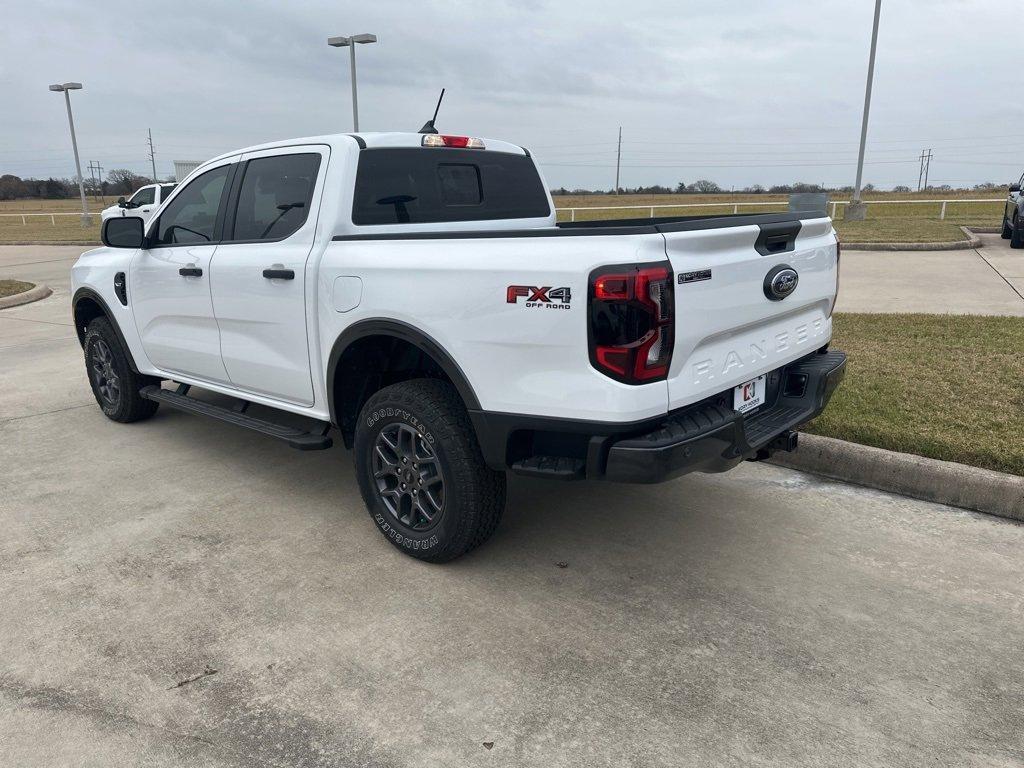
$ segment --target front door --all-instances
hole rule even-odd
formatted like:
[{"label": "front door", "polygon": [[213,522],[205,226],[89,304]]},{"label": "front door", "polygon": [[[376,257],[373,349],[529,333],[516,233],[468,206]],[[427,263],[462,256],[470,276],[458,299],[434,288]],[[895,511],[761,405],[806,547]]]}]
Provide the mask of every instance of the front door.
[{"label": "front door", "polygon": [[313,246],[321,191],[328,158],[328,148],[318,145],[274,149],[245,155],[240,162],[224,230],[223,242],[217,248],[210,273],[213,307],[220,331],[220,347],[224,365],[231,383],[239,389],[309,406],[314,402],[308,347],[306,307],[306,263]]},{"label": "front door", "polygon": [[233,163],[228,161],[202,174],[177,191],[147,232],[147,244],[132,260],[128,283],[128,291],[137,328],[145,351],[151,362],[162,370],[213,382],[227,383],[228,379],[220,354],[219,330],[214,316],[210,290],[210,264],[216,249]]}]

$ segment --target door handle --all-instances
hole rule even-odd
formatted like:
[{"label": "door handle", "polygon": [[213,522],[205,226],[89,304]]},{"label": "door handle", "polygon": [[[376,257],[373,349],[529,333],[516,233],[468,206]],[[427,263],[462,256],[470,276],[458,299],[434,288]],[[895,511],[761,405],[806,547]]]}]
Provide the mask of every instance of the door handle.
[{"label": "door handle", "polygon": [[201,277],[203,273],[202,269],[192,265],[187,267],[183,267],[179,269],[179,275],[187,277]]},{"label": "door handle", "polygon": [[295,275],[294,271],[290,269],[272,268],[266,268],[262,273],[264,278],[271,279],[279,279],[290,280],[294,279]]}]

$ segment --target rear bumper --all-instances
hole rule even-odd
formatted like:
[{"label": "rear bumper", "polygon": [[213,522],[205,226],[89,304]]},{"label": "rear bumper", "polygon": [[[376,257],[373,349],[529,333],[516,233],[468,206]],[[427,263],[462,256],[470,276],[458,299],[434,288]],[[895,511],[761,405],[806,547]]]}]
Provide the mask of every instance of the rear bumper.
[{"label": "rear bumper", "polygon": [[[702,404],[676,412],[656,428],[639,436],[616,441],[609,448],[604,477],[611,481],[641,483],[659,482],[693,471],[725,471],[746,458],[761,457],[775,449],[791,450],[796,444],[786,433],[822,413],[845,373],[846,354],[832,351],[810,357],[780,369],[774,399],[747,416],[715,403]],[[783,442],[776,439],[785,435]]]},{"label": "rear bumper", "polygon": [[793,450],[797,437],[790,431],[821,414],[845,374],[846,354],[838,351],[816,352],[768,374],[766,403],[751,414],[742,415],[732,409],[732,390],[655,419],[633,424],[596,423],[474,411],[470,413],[486,462],[495,469],[508,469],[519,474],[556,479],[602,479],[615,482],[658,483],[691,472],[718,472],[727,470],[745,459],[765,458],[775,450]]}]

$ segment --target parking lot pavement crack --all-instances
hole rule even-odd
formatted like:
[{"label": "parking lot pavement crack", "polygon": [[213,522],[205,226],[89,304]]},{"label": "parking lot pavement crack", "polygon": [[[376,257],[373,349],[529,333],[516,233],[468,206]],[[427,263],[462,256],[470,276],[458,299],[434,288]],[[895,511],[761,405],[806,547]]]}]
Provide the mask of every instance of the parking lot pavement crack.
[{"label": "parking lot pavement crack", "polygon": [[84,700],[77,694],[58,687],[40,686],[32,686],[21,683],[8,676],[0,676],[0,697],[6,696],[18,703],[31,708],[88,717],[111,726],[128,726],[161,733],[175,738],[199,743],[213,748],[233,757],[242,756],[237,751],[199,735],[177,730],[145,721],[124,712],[110,709]]},{"label": "parking lot pavement crack", "polygon": [[201,673],[193,677],[182,680],[171,686],[166,690],[173,690],[185,686],[213,675],[217,674],[219,670],[213,669],[208,664]]},{"label": "parking lot pavement crack", "polygon": [[995,272],[997,276],[1003,280],[1010,288],[1012,290],[1024,301],[1024,295],[977,249],[973,249],[976,254]]},{"label": "parking lot pavement crack", "polygon": [[93,406],[94,402],[85,403],[47,411],[2,419],[0,419],[0,425],[46,415]]},{"label": "parking lot pavement crack", "polygon": [[7,320],[38,323],[67,327],[74,327],[73,323],[49,321],[31,318],[8,316],[0,316],[0,320]]}]

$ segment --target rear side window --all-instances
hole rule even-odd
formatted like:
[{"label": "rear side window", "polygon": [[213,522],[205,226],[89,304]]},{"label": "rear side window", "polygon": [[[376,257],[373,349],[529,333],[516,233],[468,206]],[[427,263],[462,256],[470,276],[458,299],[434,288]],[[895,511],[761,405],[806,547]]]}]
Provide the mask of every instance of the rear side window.
[{"label": "rear side window", "polygon": [[548,199],[539,175],[531,159],[527,156],[492,151],[443,148],[392,148],[388,149],[368,149],[360,151],[353,207],[353,224],[361,225],[450,222],[545,217],[550,214]]},{"label": "rear side window", "polygon": [[239,193],[233,233],[230,239],[236,241],[275,240],[284,239],[296,231],[307,221],[321,157],[319,153],[303,153],[253,159],[247,162]]}]

